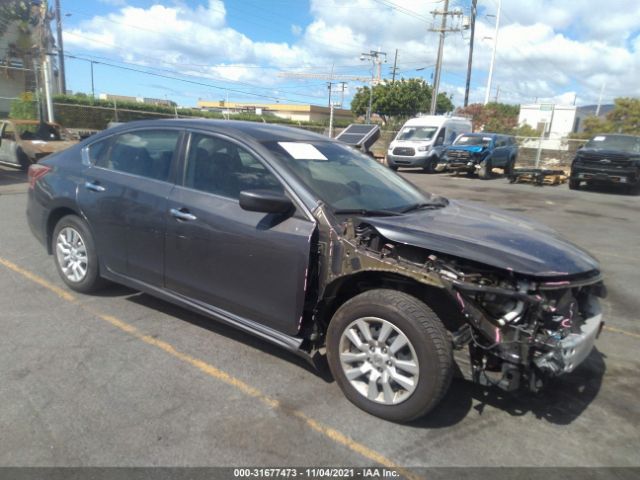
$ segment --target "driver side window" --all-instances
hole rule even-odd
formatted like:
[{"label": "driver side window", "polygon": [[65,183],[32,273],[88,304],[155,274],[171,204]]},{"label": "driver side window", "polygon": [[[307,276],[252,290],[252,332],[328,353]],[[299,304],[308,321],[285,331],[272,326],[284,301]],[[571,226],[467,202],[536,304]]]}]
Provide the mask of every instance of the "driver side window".
[{"label": "driver side window", "polygon": [[228,140],[214,136],[194,133],[191,137],[184,180],[184,186],[197,190],[239,200],[240,190],[272,190],[284,193],[284,189],[276,177],[250,152]]},{"label": "driver side window", "polygon": [[444,128],[441,128],[438,133],[434,144],[437,146],[443,145],[445,140],[445,135],[446,133]]}]

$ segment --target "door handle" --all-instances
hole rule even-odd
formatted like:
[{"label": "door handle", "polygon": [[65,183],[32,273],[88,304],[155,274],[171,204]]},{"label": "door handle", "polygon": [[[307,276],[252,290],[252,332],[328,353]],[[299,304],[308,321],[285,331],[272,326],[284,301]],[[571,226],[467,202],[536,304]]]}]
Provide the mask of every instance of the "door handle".
[{"label": "door handle", "polygon": [[85,184],[85,188],[92,191],[97,192],[102,192],[106,191],[106,188],[100,185],[98,184],[100,183],[93,181],[95,182],[86,182]]},{"label": "door handle", "polygon": [[194,215],[188,212],[188,210],[184,209],[177,209],[174,208],[170,209],[170,214],[175,218],[178,220],[187,221],[192,221],[197,219],[198,218]]}]

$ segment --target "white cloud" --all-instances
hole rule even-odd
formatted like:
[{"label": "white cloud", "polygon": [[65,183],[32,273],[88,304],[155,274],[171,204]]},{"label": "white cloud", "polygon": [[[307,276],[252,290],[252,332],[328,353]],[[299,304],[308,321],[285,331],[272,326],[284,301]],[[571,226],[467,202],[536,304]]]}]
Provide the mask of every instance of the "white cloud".
[{"label": "white cloud", "polygon": [[[288,70],[329,71],[334,64],[338,73],[350,72],[367,77],[369,65],[357,59],[361,52],[379,48],[387,53],[391,62],[395,48],[399,50],[399,69],[411,77],[415,68],[433,65],[438,35],[429,31],[432,21],[431,11],[443,6],[438,1],[400,0],[381,2],[373,0],[310,0],[311,23],[304,25],[289,25],[293,35],[288,42],[266,42],[253,39],[250,31],[241,32],[228,26],[226,6],[222,0],[210,0],[204,5],[190,6],[180,1],[156,3],[146,8],[123,6],[107,16],[96,16],[66,31],[65,43],[72,49],[92,50],[116,56],[133,62],[180,69],[191,74],[275,87],[281,82],[274,71],[257,68],[262,66]],[[608,99],[618,96],[640,96],[640,85],[636,80],[640,71],[640,39],[637,20],[640,16],[640,2],[636,0],[611,0],[605,3],[598,0],[520,0],[516,2],[504,2],[492,95],[497,85],[501,88],[500,99],[517,102],[530,102],[536,98],[570,100],[577,94],[579,104],[596,101],[602,84],[606,82]],[[484,38],[493,36],[493,19],[484,15],[495,10],[495,2],[482,2],[476,30],[472,100],[482,100],[493,42]],[[446,41],[443,70],[450,80],[442,85],[455,95],[454,102],[462,103],[467,57],[467,41],[459,34],[449,34]],[[256,16],[254,22],[269,23]],[[114,3],[122,0],[100,0]]]}]

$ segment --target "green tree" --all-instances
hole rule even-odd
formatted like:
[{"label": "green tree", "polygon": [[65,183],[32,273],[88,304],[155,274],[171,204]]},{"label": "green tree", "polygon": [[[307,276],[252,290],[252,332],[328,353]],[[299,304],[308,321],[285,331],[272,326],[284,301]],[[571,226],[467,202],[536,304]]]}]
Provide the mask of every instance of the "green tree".
[{"label": "green tree", "polygon": [[[400,118],[412,117],[422,112],[427,112],[430,108],[432,89],[423,79],[404,79],[391,83],[382,83],[373,87],[372,112],[378,115],[387,123],[391,117]],[[356,115],[365,115],[368,108],[370,93],[370,87],[364,87],[358,89],[351,103],[351,110]],[[441,114],[453,110],[454,107],[450,97],[445,93],[439,93],[437,98],[436,113]]]},{"label": "green tree", "polygon": [[32,93],[27,92],[22,94],[16,99],[12,101],[9,114],[9,117],[13,119],[38,119],[37,110],[37,104]]},{"label": "green tree", "polygon": [[518,125],[519,106],[500,103],[489,103],[485,105],[477,103],[469,105],[466,107],[457,109],[456,113],[462,115],[471,116],[474,131],[481,131],[500,133],[506,133],[510,134],[514,133]]},{"label": "green tree", "polygon": [[640,99],[634,98],[623,97],[615,99],[615,104],[613,109],[605,118],[593,116],[585,118],[583,125],[584,132],[578,135],[584,138],[588,138],[600,133],[619,133],[636,135],[640,135]]}]

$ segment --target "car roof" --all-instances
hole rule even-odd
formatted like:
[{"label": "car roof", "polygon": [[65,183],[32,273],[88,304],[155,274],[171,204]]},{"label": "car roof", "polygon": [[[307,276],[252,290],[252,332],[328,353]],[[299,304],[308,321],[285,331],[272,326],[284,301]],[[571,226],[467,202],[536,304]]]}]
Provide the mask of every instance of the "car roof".
[{"label": "car roof", "polygon": [[134,128],[153,128],[168,127],[203,130],[208,130],[213,133],[242,134],[251,137],[259,142],[270,141],[332,141],[328,137],[298,128],[274,124],[233,120],[193,119],[157,119],[128,122],[108,130],[113,133],[124,132]]}]

